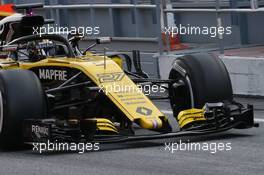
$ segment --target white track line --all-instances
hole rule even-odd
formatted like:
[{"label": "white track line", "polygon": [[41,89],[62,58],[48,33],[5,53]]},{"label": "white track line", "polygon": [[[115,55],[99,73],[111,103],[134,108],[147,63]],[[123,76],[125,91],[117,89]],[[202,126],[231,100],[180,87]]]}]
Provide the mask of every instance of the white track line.
[{"label": "white track line", "polygon": [[[169,110],[161,110],[161,112],[163,112],[165,114],[173,114],[173,112]],[[260,118],[254,118],[254,121],[257,122],[264,122],[264,119]]]}]

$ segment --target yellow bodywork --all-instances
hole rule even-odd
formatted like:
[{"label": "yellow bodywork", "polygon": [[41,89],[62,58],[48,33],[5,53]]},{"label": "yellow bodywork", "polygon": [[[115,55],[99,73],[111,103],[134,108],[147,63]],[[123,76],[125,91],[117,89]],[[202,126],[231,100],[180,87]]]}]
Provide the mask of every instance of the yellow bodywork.
[{"label": "yellow bodywork", "polygon": [[183,128],[189,124],[199,121],[204,121],[207,119],[204,116],[204,110],[202,109],[197,109],[193,108],[193,109],[184,110],[179,113],[177,117],[178,125],[179,123],[180,128]]},{"label": "yellow bodywork", "polygon": [[110,120],[103,118],[89,118],[84,120],[95,121],[96,123],[96,130],[99,131],[104,131],[109,133],[113,133],[117,134],[118,132],[118,130]]},{"label": "yellow bodywork", "polygon": [[111,58],[114,62],[116,62],[122,69],[123,67],[123,62],[122,58],[118,57],[119,56],[115,56]]},{"label": "yellow bodywork", "polygon": [[49,58],[36,62],[20,62],[18,64],[10,59],[0,60],[0,66],[4,69],[12,69],[16,68],[23,69],[30,69],[36,67],[48,67],[52,66],[65,67],[77,69],[81,71],[87,75],[106,95],[126,116],[130,121],[138,123],[142,128],[151,129],[158,129],[162,128],[163,121],[167,121],[167,117],[157,108],[145,94],[138,90],[137,85],[126,75],[118,64],[109,58],[105,60],[103,56],[99,56],[93,55],[89,56],[88,55],[78,58]]}]

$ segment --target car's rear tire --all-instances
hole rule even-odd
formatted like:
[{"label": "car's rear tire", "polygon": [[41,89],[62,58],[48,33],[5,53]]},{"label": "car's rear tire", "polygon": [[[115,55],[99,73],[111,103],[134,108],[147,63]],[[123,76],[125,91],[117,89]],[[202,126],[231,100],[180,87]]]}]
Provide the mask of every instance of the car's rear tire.
[{"label": "car's rear tire", "polygon": [[211,103],[225,101],[233,101],[233,94],[232,87],[229,75],[227,70],[223,62],[218,58],[210,54],[201,53],[199,54],[187,55],[176,59],[173,65],[173,67],[169,75],[169,79],[175,80],[175,83],[169,89],[170,99],[174,114],[175,116],[182,110],[193,108],[202,108],[206,102]]},{"label": "car's rear tire", "polygon": [[10,149],[14,149],[18,148],[23,145],[23,121],[26,119],[36,119],[46,117],[47,114],[46,99],[40,82],[36,75],[32,72],[27,70],[1,70],[0,73],[0,148],[5,150]]}]

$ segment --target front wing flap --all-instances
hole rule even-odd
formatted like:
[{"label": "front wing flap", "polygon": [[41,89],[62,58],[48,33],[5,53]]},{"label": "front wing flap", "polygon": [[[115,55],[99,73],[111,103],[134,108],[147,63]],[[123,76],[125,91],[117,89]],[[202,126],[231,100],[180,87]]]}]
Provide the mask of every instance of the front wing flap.
[{"label": "front wing flap", "polygon": [[220,102],[221,103],[206,103],[203,109],[192,109],[181,111],[177,117],[177,120],[179,124],[179,127],[183,130],[199,130],[211,128],[221,128],[231,123],[235,123],[238,125],[237,126],[233,128],[242,129],[249,128],[253,126],[254,126],[254,121],[253,106],[249,105],[246,107],[236,102],[228,102],[224,103]]}]

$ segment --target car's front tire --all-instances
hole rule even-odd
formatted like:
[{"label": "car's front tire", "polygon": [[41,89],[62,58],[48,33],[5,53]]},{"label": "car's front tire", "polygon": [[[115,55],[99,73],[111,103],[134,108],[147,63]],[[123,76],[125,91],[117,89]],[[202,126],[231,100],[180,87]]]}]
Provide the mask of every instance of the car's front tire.
[{"label": "car's front tire", "polygon": [[210,103],[226,101],[233,101],[233,94],[232,87],[229,75],[227,70],[224,64],[221,59],[217,57],[210,54],[202,53],[198,53],[200,54],[187,55],[176,59],[173,65],[173,67],[169,75],[169,78],[177,83],[172,84],[169,90],[170,95],[170,99],[174,114],[174,116],[177,116],[179,112],[186,109],[195,108],[202,108],[206,103]]},{"label": "car's front tire", "polygon": [[23,145],[23,121],[26,119],[36,119],[46,117],[47,111],[46,99],[40,82],[36,75],[32,72],[27,70],[1,70],[0,73],[0,148],[5,149],[14,149],[19,147]]}]

